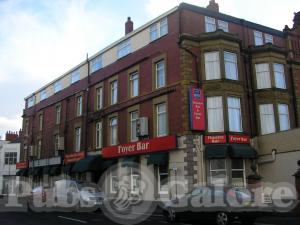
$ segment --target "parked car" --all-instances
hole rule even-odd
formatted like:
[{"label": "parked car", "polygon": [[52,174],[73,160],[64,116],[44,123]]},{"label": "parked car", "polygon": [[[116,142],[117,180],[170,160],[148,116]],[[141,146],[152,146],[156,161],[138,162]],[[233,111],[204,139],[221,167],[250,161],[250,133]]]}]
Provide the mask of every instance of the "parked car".
[{"label": "parked car", "polygon": [[89,208],[94,207],[99,208],[104,201],[105,195],[96,184],[88,183],[80,181],[74,180],[59,180],[54,183],[53,193],[55,201],[57,206],[64,207],[70,207],[85,208]]},{"label": "parked car", "polygon": [[[213,221],[218,225],[227,225],[236,220],[242,220],[243,224],[253,224],[257,216],[261,211],[261,209],[254,207],[250,192],[245,188],[216,187],[196,187],[193,191],[181,198],[166,202],[163,207],[164,213],[169,222],[176,222],[180,220],[190,219],[189,220],[197,219]],[[264,211],[269,209],[265,208]]]}]

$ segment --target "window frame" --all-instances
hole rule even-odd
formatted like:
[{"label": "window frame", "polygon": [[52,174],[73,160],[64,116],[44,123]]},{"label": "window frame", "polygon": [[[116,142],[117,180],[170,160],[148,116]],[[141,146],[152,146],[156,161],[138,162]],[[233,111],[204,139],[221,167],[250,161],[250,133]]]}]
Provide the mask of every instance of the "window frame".
[{"label": "window frame", "polygon": [[[220,55],[220,51],[211,51],[207,52],[204,52],[204,58],[205,76],[205,80],[216,80],[221,79],[221,68]],[[217,56],[217,58],[218,59],[214,60],[208,58],[213,56],[213,57]],[[210,73],[213,71],[209,71],[210,68],[214,68],[214,70],[212,74]]]},{"label": "window frame", "polygon": [[[275,87],[279,89],[287,89],[286,85],[286,81],[285,70],[284,64],[278,63],[273,63],[273,69],[274,75]],[[283,76],[281,78],[283,83],[282,86],[278,84],[278,75],[279,75]],[[282,69],[282,71],[277,70],[276,67],[276,66],[280,66]]]},{"label": "window frame", "polygon": [[[157,168],[157,182],[158,194],[168,194],[168,190],[162,190],[162,184],[161,180],[162,182],[161,176],[167,176],[167,177],[169,181],[169,170],[167,165],[158,165]],[[161,167],[164,166],[166,167],[167,171],[161,172]],[[167,185],[168,187],[168,183],[167,181]]]},{"label": "window frame", "polygon": [[103,146],[103,126],[102,121],[98,121],[97,123],[96,121],[95,128],[95,145],[96,149],[101,149]]},{"label": "window frame", "polygon": [[[243,120],[241,104],[241,99],[240,97],[232,96],[227,96],[227,107],[228,123],[228,130],[231,132],[239,132],[239,133],[243,132]],[[239,112],[239,128],[241,129],[237,130],[232,129],[231,125],[230,121],[231,123],[230,116],[230,110],[238,110]],[[230,99],[234,99],[238,100],[239,104],[239,108],[232,106],[230,106],[229,101]]]},{"label": "window frame", "polygon": [[212,17],[206,16],[205,17],[205,32],[215,32],[217,28],[216,23],[216,19]]},{"label": "window frame", "polygon": [[78,69],[74,70],[71,74],[71,84],[73,84],[79,81],[80,79],[80,71],[81,70]]},{"label": "window frame", "polygon": [[139,74],[137,71],[130,74],[130,96],[131,98],[139,96]]},{"label": "window frame", "polygon": [[44,118],[43,120],[43,114],[40,114],[38,118],[39,120],[39,131],[42,131],[43,129],[43,122]]},{"label": "window frame", "polygon": [[[267,103],[265,104],[260,104],[259,107],[260,123],[260,130],[262,135],[266,135],[268,134],[275,133],[276,131],[275,114],[274,105],[271,103]],[[266,116],[270,116],[272,117],[267,120],[269,120],[271,119],[273,124],[272,124],[274,129],[269,132],[270,131],[266,130],[267,129],[262,126],[266,123],[264,122],[263,124],[263,120]],[[262,114],[262,107],[267,107],[265,106],[269,106],[272,111],[272,113],[264,114]],[[270,127],[270,123],[268,123],[268,127]]]},{"label": "window frame", "polygon": [[4,165],[10,165],[8,166],[15,165],[16,165],[17,161],[18,154],[16,153],[18,152],[5,152],[4,155]]},{"label": "window frame", "polygon": [[60,137],[59,139],[59,134],[55,134],[54,137],[54,146],[55,154],[56,158],[59,154],[58,155],[58,150],[60,150],[59,147],[60,149],[59,145],[59,141]]},{"label": "window frame", "polygon": [[[282,131],[286,131],[291,129],[290,119],[289,110],[289,106],[288,104],[280,103],[277,106],[278,114],[279,130]],[[286,116],[287,118],[287,120],[288,124],[286,126],[288,127],[284,128],[282,126],[282,116]],[[287,111],[284,113],[282,113],[280,109],[281,105],[283,108],[284,106]]]},{"label": "window frame", "polygon": [[56,120],[55,118],[56,125],[59,125],[61,122],[61,105],[57,105],[55,109],[56,109],[56,115],[55,113],[56,116]]},{"label": "window frame", "polygon": [[[114,146],[118,144],[118,119],[115,115],[115,117],[111,117],[109,121],[109,135],[110,133],[109,137],[110,141],[109,139],[110,146]],[[116,123],[114,125],[113,122],[115,119]]]},{"label": "window frame", "polygon": [[[225,32],[229,32],[229,25],[227,21],[219,20],[218,21],[218,29],[220,29],[224,31]],[[223,26],[224,25],[226,26]]]},{"label": "window frame", "polygon": [[[155,63],[155,88],[157,89],[162,88],[166,86],[166,62],[165,64],[166,60],[164,59],[162,59],[156,62]],[[159,82],[160,81],[159,76],[161,76],[162,75],[162,81],[163,81],[161,85]],[[159,68],[159,65],[162,65],[162,68]],[[160,71],[162,71],[162,74],[159,74]]]},{"label": "window frame", "polygon": [[44,89],[40,91],[40,101],[42,101],[46,99],[47,99],[48,95],[47,97],[47,91],[48,90]]},{"label": "window frame", "polygon": [[[158,137],[162,137],[167,135],[168,133],[168,124],[167,120],[168,122],[167,111],[167,106],[166,102],[163,102],[156,105],[156,136]],[[160,133],[159,130],[160,132],[160,125],[161,127],[159,120],[160,122],[160,116],[165,116],[165,122],[164,120],[165,129],[164,133]],[[163,106],[165,107],[164,111],[159,112],[159,107],[160,107]]]},{"label": "window frame", "polygon": [[[229,181],[228,178],[227,164],[227,160],[226,158],[223,158],[219,159],[210,159],[209,162],[209,167],[210,181],[209,179],[210,184],[214,186],[218,186],[220,184],[218,183],[213,182],[213,177],[212,172],[225,172],[225,176],[223,185],[227,185]],[[212,169],[212,161],[216,161],[214,160],[224,160],[224,168],[220,169]]]},{"label": "window frame", "polygon": [[266,33],[264,33],[264,37],[265,43],[269,43],[273,44],[274,42],[274,40],[273,35]]},{"label": "window frame", "polygon": [[[209,133],[220,132],[224,132],[225,130],[224,121],[224,109],[223,96],[208,96],[206,99],[207,117],[207,123],[208,125],[207,130]],[[212,128],[209,121],[213,121],[209,119],[211,114],[210,111],[211,110],[219,110],[221,114],[217,116],[221,116],[219,117],[222,118],[222,127],[219,127],[222,129],[211,129],[215,127],[215,123]],[[210,107],[210,105],[209,100],[215,98],[213,99],[219,98],[217,99],[221,100],[221,105],[219,108],[218,106]]]},{"label": "window frame", "polygon": [[56,81],[53,85],[54,94],[55,94],[61,91],[62,89],[61,85],[61,81]]},{"label": "window frame", "polygon": [[255,46],[260,46],[264,44],[263,33],[259,31],[255,30],[253,32],[254,38],[254,42]]},{"label": "window frame", "polygon": [[103,68],[103,62],[102,55],[99,55],[97,56],[93,59],[92,59],[90,63],[90,67],[91,73],[93,73]]},{"label": "window frame", "polygon": [[84,96],[80,95],[76,97],[76,115],[77,117],[82,116],[83,112],[83,97]]},{"label": "window frame", "polygon": [[110,104],[112,105],[117,104],[118,100],[118,80],[114,80],[110,82]]},{"label": "window frame", "polygon": [[118,45],[117,54],[117,58],[120,59],[126,56],[132,52],[131,45],[131,41],[132,40],[128,39],[122,42]]},{"label": "window frame", "polygon": [[[223,52],[224,58],[224,62],[225,74],[225,78],[231,80],[236,80],[236,82],[239,78],[238,71],[238,55],[236,53],[227,51],[225,51]],[[235,74],[228,74],[228,72],[226,68],[227,68],[226,65],[234,65],[235,67]],[[234,59],[232,60],[230,57],[226,59],[226,55],[231,56],[233,56]]]},{"label": "window frame", "polygon": [[103,93],[103,86],[100,86],[96,88],[96,110],[100,110],[103,109],[103,96],[104,98]]},{"label": "window frame", "polygon": [[[137,135],[137,122],[139,118],[139,111],[137,110],[130,112],[130,139],[132,142],[140,140],[139,139]],[[136,136],[134,139],[133,135],[134,129],[135,131]],[[133,118],[134,113],[136,116],[136,118]]]},{"label": "window frame", "polygon": [[[256,88],[259,89],[267,89],[272,88],[271,72],[270,68],[270,64],[265,62],[263,63],[256,63],[255,66],[255,70],[256,84]],[[267,65],[268,70],[264,71],[258,71],[258,67],[262,66],[263,65]],[[264,79],[267,78],[264,84],[260,82],[260,81]],[[268,77],[263,77],[266,76]],[[267,86],[262,86],[265,85]]]},{"label": "window frame", "polygon": [[75,152],[80,152],[81,148],[81,127],[76,127],[75,130]]}]

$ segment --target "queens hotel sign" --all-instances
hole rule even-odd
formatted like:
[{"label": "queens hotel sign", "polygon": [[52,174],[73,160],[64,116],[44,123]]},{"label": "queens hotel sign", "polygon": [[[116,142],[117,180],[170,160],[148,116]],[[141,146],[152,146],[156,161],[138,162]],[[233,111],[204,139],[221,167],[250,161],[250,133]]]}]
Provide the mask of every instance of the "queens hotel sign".
[{"label": "queens hotel sign", "polygon": [[152,139],[139,141],[120,145],[107,147],[103,148],[102,153],[102,157],[105,158],[111,158],[129,156],[131,155],[146,154],[174,149],[176,148],[176,136],[164,136],[166,137],[161,137]]}]

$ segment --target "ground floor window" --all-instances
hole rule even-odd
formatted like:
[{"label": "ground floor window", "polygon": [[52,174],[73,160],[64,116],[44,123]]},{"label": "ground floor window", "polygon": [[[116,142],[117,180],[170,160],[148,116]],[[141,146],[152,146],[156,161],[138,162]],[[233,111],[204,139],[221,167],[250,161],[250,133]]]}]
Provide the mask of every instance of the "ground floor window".
[{"label": "ground floor window", "polygon": [[157,172],[158,188],[158,193],[161,194],[167,194],[168,192],[168,180],[169,176],[168,165],[159,165],[157,168]]},{"label": "ground floor window", "polygon": [[131,188],[131,193],[136,194],[138,194],[140,190],[140,174],[138,174],[135,168],[130,168],[130,174],[131,180],[130,178]]},{"label": "ground floor window", "polygon": [[227,180],[226,165],[226,159],[212,159],[214,160],[210,160],[210,183],[213,185],[223,185],[227,184]]},{"label": "ground floor window", "polygon": [[209,173],[208,182],[212,185],[221,186],[229,184],[229,185],[234,186],[239,186],[237,187],[245,186],[246,183],[245,178],[245,160],[243,159],[211,159],[209,162]]},{"label": "ground floor window", "polygon": [[117,193],[117,192],[119,188],[119,179],[117,175],[117,172],[115,171],[111,171],[110,176],[110,192],[113,193]]}]

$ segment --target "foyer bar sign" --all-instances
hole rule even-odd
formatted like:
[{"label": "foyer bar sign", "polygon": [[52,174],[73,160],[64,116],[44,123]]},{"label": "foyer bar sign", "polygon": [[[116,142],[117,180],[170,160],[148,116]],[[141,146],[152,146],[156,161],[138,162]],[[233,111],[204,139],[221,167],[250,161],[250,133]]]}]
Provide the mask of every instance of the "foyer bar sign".
[{"label": "foyer bar sign", "polygon": [[245,144],[249,144],[250,142],[250,137],[245,135],[229,135],[229,143],[234,143]]},{"label": "foyer bar sign", "polygon": [[79,151],[81,152],[76,152],[65,154],[64,159],[64,164],[68,164],[71,163],[76,162],[84,158],[85,156],[85,152],[83,151]]},{"label": "foyer bar sign", "polygon": [[17,162],[16,165],[16,169],[24,169],[28,167],[28,163],[25,161],[21,162]]},{"label": "foyer bar sign", "polygon": [[176,136],[166,136],[164,137],[160,137],[152,139],[128,143],[115,146],[112,146],[103,148],[102,153],[102,157],[105,158],[111,158],[127,156],[131,155],[146,154],[174,149],[176,148]]},{"label": "foyer bar sign", "polygon": [[191,130],[196,130],[201,131],[205,130],[205,113],[204,100],[204,96],[203,91],[199,88],[190,87],[189,92],[190,115],[190,124]]},{"label": "foyer bar sign", "polygon": [[210,135],[204,136],[204,143],[207,144],[223,144],[227,142],[225,133],[224,135]]}]

